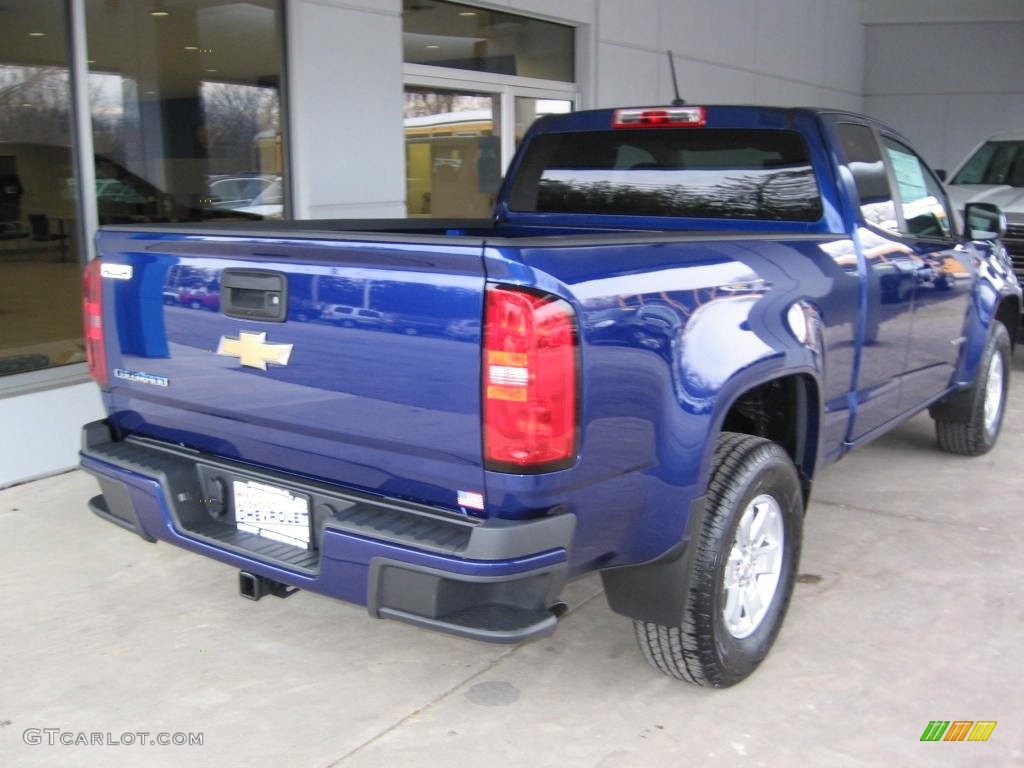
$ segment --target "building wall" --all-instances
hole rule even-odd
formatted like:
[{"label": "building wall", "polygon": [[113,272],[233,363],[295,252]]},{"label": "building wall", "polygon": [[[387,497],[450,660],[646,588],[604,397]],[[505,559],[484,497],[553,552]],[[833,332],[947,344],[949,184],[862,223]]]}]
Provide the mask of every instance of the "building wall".
[{"label": "building wall", "polygon": [[300,218],[402,217],[405,212],[405,191],[402,95],[401,0],[286,0],[288,79],[286,96],[289,106],[290,143],[294,216]]},{"label": "building wall", "polygon": [[667,50],[673,51],[680,93],[689,103],[738,103],[823,106],[860,110],[864,57],[864,37],[856,0],[634,0],[599,0],[597,19],[597,102],[600,106],[645,103],[667,103],[674,97]]},{"label": "building wall", "polygon": [[885,121],[905,134],[933,166],[951,170],[975,145],[994,132],[1013,129],[1024,129],[1024,3],[1018,5],[1019,20],[976,22],[964,20],[939,23],[899,23],[871,24],[866,31],[865,111]]},{"label": "building wall", "polygon": [[0,422],[3,426],[3,438],[0,444],[0,488],[70,468],[77,464],[82,424],[104,417],[99,388],[90,380],[76,384],[60,386],[31,393],[0,399]]}]

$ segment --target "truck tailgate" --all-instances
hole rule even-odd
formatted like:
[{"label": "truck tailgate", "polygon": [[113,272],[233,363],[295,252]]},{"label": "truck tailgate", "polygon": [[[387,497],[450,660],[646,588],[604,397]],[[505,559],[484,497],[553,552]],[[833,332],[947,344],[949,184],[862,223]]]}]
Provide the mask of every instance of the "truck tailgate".
[{"label": "truck tailgate", "polygon": [[485,284],[480,241],[402,237],[400,242],[370,235],[364,240],[192,235],[161,231],[138,231],[108,229],[100,235],[111,424],[121,433],[167,441],[222,457],[322,480],[341,480],[355,488],[457,510],[482,492],[479,329]]}]

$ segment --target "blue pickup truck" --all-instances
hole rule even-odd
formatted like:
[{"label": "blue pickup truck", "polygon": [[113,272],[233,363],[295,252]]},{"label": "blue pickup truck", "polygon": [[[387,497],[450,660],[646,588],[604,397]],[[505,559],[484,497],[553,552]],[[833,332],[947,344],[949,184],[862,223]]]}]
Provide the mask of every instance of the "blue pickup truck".
[{"label": "blue pickup truck", "polygon": [[[590,111],[541,118],[523,140],[488,220],[307,221],[105,227],[85,277],[84,319],[90,371],[102,388],[109,417],[84,426],[81,466],[97,478],[102,492],[89,502],[94,513],[149,540],[163,540],[238,568],[241,595],[253,599],[305,589],[367,606],[370,614],[486,641],[515,642],[550,633],[565,607],[558,599],[566,580],[599,571],[611,609],[632,619],[643,655],[661,672],[700,685],[723,687],[742,681],[762,662],[780,629],[796,578],[803,517],[817,470],[926,408],[934,419],[939,448],[975,456],[993,447],[1001,425],[1022,296],[999,237],[1005,224],[997,207],[969,205],[962,234],[939,181],[901,135],[861,115],[825,110],[716,106],[677,106]],[[331,305],[364,309],[381,323],[333,325],[307,310]],[[167,291],[193,285],[218,296],[213,312],[163,300]]]}]

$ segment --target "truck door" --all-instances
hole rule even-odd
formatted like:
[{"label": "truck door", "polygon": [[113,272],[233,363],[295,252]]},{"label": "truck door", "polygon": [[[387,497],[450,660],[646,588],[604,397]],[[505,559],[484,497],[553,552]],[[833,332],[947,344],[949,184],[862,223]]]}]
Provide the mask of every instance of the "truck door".
[{"label": "truck door", "polygon": [[897,138],[882,134],[881,141],[897,201],[897,224],[913,276],[911,301],[912,309],[911,335],[905,372],[901,389],[901,410],[908,410],[932,399],[948,387],[954,375],[964,336],[964,327],[974,267],[966,251],[957,239],[949,204],[941,184],[917,154]]},{"label": "truck door", "polygon": [[854,410],[846,440],[852,442],[880,427],[900,413],[902,376],[906,373],[913,317],[915,257],[912,250],[899,233],[899,217],[888,171],[876,134],[870,125],[842,116],[833,124],[834,138],[840,151],[839,164],[850,173],[841,175],[841,179],[852,179],[855,189],[849,191],[853,199],[849,214],[855,222],[851,232],[857,251],[856,269],[861,278],[859,329],[853,378],[850,384]]}]

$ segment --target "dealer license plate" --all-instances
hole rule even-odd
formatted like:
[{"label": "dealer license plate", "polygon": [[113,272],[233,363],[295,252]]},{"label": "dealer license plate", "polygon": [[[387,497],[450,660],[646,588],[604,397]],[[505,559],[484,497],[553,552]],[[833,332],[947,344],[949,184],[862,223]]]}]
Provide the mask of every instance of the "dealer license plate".
[{"label": "dealer license plate", "polygon": [[306,496],[295,494],[285,489],[253,481],[234,480],[233,485],[235,519],[238,530],[247,532],[295,546],[308,548],[310,540],[309,500]]}]

